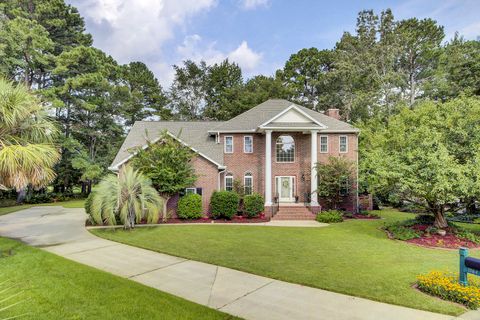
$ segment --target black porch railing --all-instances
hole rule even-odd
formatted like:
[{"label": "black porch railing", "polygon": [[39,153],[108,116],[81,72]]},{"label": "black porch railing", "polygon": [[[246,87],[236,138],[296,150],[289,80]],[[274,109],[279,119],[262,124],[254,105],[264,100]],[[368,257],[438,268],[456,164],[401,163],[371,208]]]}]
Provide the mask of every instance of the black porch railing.
[{"label": "black porch railing", "polygon": [[275,216],[279,209],[279,193],[275,194],[274,200],[271,208],[272,212],[272,213],[271,217],[273,218]]}]

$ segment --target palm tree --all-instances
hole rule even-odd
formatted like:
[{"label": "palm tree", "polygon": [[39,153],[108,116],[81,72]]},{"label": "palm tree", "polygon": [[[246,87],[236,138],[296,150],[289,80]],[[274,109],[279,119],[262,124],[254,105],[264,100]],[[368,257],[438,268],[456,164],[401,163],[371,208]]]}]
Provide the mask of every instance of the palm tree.
[{"label": "palm tree", "polygon": [[30,185],[35,188],[44,187],[56,177],[52,168],[59,159],[59,153],[53,142],[57,130],[53,121],[49,118],[46,110],[37,97],[32,94],[24,85],[17,85],[0,78],[0,189],[13,188],[18,191],[23,190]]},{"label": "palm tree", "polygon": [[133,228],[135,224],[145,218],[147,219],[147,223],[155,223],[158,221],[163,204],[163,200],[152,186],[151,181],[138,171],[127,165],[120,170],[118,176],[110,175],[103,179],[91,195],[86,205],[86,209],[93,221],[97,224],[115,225],[118,217],[123,224],[125,228]]}]

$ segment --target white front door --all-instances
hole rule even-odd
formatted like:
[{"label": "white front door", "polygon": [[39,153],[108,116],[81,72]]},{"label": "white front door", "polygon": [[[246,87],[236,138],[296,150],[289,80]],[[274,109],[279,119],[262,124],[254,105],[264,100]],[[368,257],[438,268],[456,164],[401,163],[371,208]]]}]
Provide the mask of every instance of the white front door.
[{"label": "white front door", "polygon": [[294,194],[294,183],[295,177],[291,176],[279,176],[281,177],[276,177],[276,192],[279,198],[279,202],[293,202],[295,201]]}]

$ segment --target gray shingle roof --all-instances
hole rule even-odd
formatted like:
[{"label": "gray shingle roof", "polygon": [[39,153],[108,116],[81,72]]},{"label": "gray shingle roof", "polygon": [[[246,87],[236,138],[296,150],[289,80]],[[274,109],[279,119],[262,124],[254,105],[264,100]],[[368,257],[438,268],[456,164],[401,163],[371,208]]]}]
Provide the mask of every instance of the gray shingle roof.
[{"label": "gray shingle roof", "polygon": [[292,105],[294,105],[301,110],[306,113],[317,121],[325,125],[328,131],[345,131],[358,132],[358,130],[349,124],[326,115],[282,99],[270,99],[247,111],[227,121],[220,123],[210,131],[231,131],[238,130],[253,131],[257,129],[257,127],[276,116],[276,115]]},{"label": "gray shingle roof", "polygon": [[[209,121],[188,122],[180,121],[137,121],[131,129],[113,162],[110,168],[115,168],[131,156],[131,152],[129,152],[132,148],[144,146],[147,140],[146,132],[148,132],[148,140],[155,140],[163,130],[167,130],[192,148],[211,161],[215,162],[218,165],[223,165],[223,145],[215,143],[214,137],[210,136],[208,132],[249,131],[256,131],[258,127],[274,117],[291,106],[294,105],[309,116],[327,127],[326,129],[320,129],[319,132],[358,132],[359,130],[349,124],[326,115],[295,104],[289,101],[280,99],[270,99],[259,105],[228,121],[223,122]],[[313,127],[318,127],[317,123],[312,122],[308,123],[274,123],[265,127],[276,127],[289,128],[310,126]]]},{"label": "gray shingle roof", "polygon": [[211,121],[194,122],[174,121],[137,121],[131,129],[112,163],[111,168],[115,168],[132,154],[128,151],[133,148],[145,145],[147,141],[147,133],[149,140],[154,140],[159,137],[163,130],[167,130],[194,149],[218,164],[223,165],[223,145],[215,143],[214,137],[209,136],[208,131],[221,122]]}]

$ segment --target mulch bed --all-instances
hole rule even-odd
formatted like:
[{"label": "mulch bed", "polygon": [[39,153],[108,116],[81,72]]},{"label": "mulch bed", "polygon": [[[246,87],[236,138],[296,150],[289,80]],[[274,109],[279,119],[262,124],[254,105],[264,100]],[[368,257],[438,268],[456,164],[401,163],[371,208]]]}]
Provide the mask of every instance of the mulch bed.
[{"label": "mulch bed", "polygon": [[411,239],[405,241],[407,242],[426,247],[444,248],[451,249],[457,249],[461,247],[474,248],[479,248],[480,245],[468,240],[463,239],[459,238],[454,234],[449,234],[447,233],[444,237],[438,234],[426,235],[425,234],[418,238]]},{"label": "mulch bed", "polygon": [[[185,223],[193,224],[191,223],[200,224],[206,224],[223,223],[240,224],[257,223],[261,223],[270,221],[270,218],[265,218],[262,214],[261,216],[252,218],[248,218],[241,216],[234,216],[231,220],[223,219],[213,219],[209,217],[205,217],[198,219],[191,220],[187,219],[171,218],[164,222],[160,219],[157,224],[165,224],[163,223],[172,224],[180,224]],[[146,225],[148,221],[144,220],[136,224],[140,225]],[[85,224],[87,227],[92,225],[88,219]]]},{"label": "mulch bed", "polygon": [[381,217],[378,217],[359,214],[352,214],[352,218],[349,219],[359,219],[372,220],[381,219]]},{"label": "mulch bed", "polygon": [[258,218],[251,218],[235,217],[230,220],[222,219],[203,218],[194,220],[187,220],[183,219],[175,218],[168,219],[166,223],[200,223],[208,224],[215,223],[229,223],[236,224],[257,223],[268,222],[269,220],[270,219],[257,217]]},{"label": "mulch bed", "polygon": [[425,230],[430,226],[423,224],[416,224],[411,227],[411,229],[418,231],[422,233],[420,237],[406,240],[406,242],[426,247],[440,248],[453,249],[457,249],[461,247],[474,248],[479,248],[480,244],[477,244],[469,240],[464,239],[459,237],[454,233],[454,229],[450,227],[443,229],[446,231],[446,235],[443,236],[435,233],[431,234],[426,233]]}]

